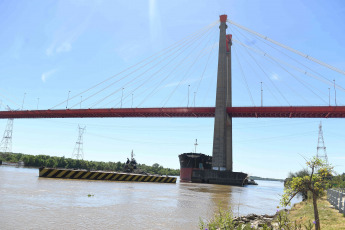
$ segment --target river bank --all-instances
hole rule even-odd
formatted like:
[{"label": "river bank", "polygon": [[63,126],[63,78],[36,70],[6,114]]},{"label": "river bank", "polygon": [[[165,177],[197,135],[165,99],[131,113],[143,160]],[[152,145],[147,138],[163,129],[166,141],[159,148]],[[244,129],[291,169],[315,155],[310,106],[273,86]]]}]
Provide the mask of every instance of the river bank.
[{"label": "river bank", "polygon": [[[287,209],[277,210],[276,214],[272,215],[263,215],[251,214],[232,218],[230,212],[222,211],[218,212],[209,223],[200,226],[200,229],[218,229],[216,227],[225,223],[229,223],[229,229],[236,229],[240,225],[245,225],[253,229],[263,229],[264,225],[270,229],[277,230],[282,229],[278,226],[286,226],[283,228],[292,229],[314,229],[314,216],[312,200],[306,200],[296,204],[289,210]],[[345,216],[337,211],[327,200],[325,196],[317,201],[318,206],[321,229],[326,230],[336,230],[345,229]]]}]

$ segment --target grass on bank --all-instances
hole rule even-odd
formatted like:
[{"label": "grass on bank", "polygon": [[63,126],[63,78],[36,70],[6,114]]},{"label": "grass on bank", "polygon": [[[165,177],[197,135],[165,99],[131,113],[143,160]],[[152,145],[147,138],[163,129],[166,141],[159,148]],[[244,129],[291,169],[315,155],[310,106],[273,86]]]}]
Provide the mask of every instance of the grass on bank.
[{"label": "grass on bank", "polygon": [[[339,211],[334,209],[327,200],[325,196],[324,198],[319,199],[317,205],[318,203],[319,216],[322,230],[336,230],[345,229],[345,217]],[[313,208],[312,199],[308,199],[308,200],[295,204],[293,208],[290,211],[288,215],[289,220],[294,222],[296,219],[297,223],[305,223],[310,220],[314,221],[314,215]]]}]

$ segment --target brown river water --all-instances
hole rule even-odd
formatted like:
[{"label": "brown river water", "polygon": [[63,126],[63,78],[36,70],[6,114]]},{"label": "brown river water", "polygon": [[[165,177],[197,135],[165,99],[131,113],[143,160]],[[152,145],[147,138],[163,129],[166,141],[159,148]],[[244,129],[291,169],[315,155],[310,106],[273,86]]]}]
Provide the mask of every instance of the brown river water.
[{"label": "brown river water", "polygon": [[[257,181],[259,186],[236,187],[219,185],[182,183],[172,184],[98,181],[38,178],[38,169],[0,166],[0,229],[198,229],[199,219],[210,219],[219,206],[223,208],[231,208],[235,216],[252,213],[261,214],[274,214],[277,210],[279,203],[280,196],[283,192],[283,183],[271,181]],[[293,202],[299,202],[298,198]],[[88,194],[94,195],[89,197]]]}]

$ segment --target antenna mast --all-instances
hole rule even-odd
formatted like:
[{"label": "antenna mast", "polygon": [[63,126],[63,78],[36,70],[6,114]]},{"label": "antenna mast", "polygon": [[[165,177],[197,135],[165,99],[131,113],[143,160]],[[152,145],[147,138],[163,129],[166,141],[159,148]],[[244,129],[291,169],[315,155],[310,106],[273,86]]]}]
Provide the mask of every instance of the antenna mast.
[{"label": "antenna mast", "polygon": [[82,160],[84,156],[83,149],[83,135],[86,127],[85,125],[82,129],[79,124],[78,126],[79,130],[79,134],[78,139],[76,142],[75,147],[72,154],[72,158],[74,158],[78,160]]},{"label": "antenna mast", "polygon": [[197,138],[195,141],[195,145],[194,143],[195,147],[195,154],[196,152],[196,148],[198,144],[197,142]]},{"label": "antenna mast", "polygon": [[[322,127],[322,122],[320,121],[319,127],[318,142],[317,149],[317,153],[316,157],[324,160],[326,164],[328,164],[328,160],[327,156],[326,149],[324,142]],[[319,152],[323,151],[323,154]]]}]

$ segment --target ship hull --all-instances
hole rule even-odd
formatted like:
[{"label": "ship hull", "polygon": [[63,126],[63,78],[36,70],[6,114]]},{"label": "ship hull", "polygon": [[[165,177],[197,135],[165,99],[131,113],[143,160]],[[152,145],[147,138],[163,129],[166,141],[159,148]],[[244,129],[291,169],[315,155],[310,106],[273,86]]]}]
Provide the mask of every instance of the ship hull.
[{"label": "ship hull", "polygon": [[215,184],[231,185],[242,186],[248,184],[248,176],[246,173],[238,172],[233,172],[228,170],[222,171],[216,170],[212,170],[212,157],[199,153],[184,153],[179,155],[180,165],[180,182],[206,183]]},{"label": "ship hull", "polygon": [[192,174],[193,170],[198,170],[211,169],[211,167],[212,157],[199,153],[184,153],[180,155],[179,154],[180,168],[180,181],[183,182],[192,182]]}]

